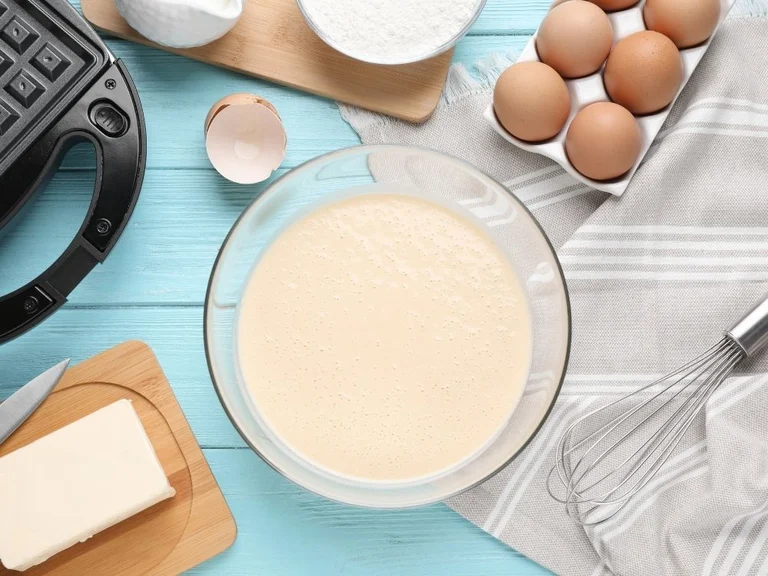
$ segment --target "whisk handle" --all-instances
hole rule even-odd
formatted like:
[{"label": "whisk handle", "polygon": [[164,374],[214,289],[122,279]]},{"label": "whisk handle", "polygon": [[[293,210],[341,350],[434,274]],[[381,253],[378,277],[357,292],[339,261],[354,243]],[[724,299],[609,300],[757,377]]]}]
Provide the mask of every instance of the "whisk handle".
[{"label": "whisk handle", "polygon": [[768,344],[768,296],[762,302],[758,304],[725,334],[735,341],[744,350],[749,358]]}]

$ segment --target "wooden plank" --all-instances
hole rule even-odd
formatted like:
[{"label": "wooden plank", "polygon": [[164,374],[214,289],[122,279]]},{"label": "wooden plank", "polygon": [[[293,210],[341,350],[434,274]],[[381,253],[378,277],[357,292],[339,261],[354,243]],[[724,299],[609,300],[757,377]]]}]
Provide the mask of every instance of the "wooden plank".
[{"label": "wooden plank", "polygon": [[[267,185],[239,186],[227,182],[212,170],[205,156],[201,127],[186,119],[197,101],[201,124],[206,107],[190,84],[184,91],[190,95],[186,102],[169,103],[168,93],[175,80],[186,76],[209,78],[222,75],[234,82],[233,90],[243,89],[241,76],[203,66],[197,76],[190,69],[202,66],[189,60],[158,52],[141,54],[143,47],[127,46],[132,55],[134,68],[141,71],[148,119],[150,146],[150,166],[171,166],[174,170],[149,169],[140,202],[122,240],[105,264],[97,268],[72,295],[71,302],[80,304],[149,303],[202,303],[209,271],[221,242],[239,213]],[[83,219],[89,203],[93,179],[93,172],[76,173],[65,170],[59,172],[41,198],[4,238],[0,248],[0,293],[7,293],[35,277],[60,254],[73,237]],[[283,94],[288,111],[285,122],[292,123],[303,117],[305,125],[295,124],[290,133],[308,135],[298,143],[308,147],[293,155],[294,163],[337,148],[358,143],[358,138],[343,121],[333,103],[306,100],[302,95],[272,86]],[[72,151],[67,160],[70,169],[94,165],[93,154],[89,148]],[[498,48],[500,39],[474,37],[472,41],[491,40]],[[487,44],[474,46],[477,53],[489,50]],[[34,249],[35,258],[17,257]],[[185,164],[202,169],[180,170]],[[205,82],[208,91],[218,82]],[[210,93],[211,101],[221,95]]]},{"label": "wooden plank", "polygon": [[469,33],[473,35],[516,35],[529,36],[533,34],[540,24],[551,4],[552,0],[488,0],[485,9]]},{"label": "wooden plank", "polygon": [[[148,135],[148,168],[181,168],[208,169],[210,164],[205,153],[203,134],[203,122],[210,106],[223,96],[235,92],[251,92],[259,94],[275,105],[284,121],[288,137],[288,148],[283,167],[292,167],[319,154],[358,144],[357,134],[342,120],[334,102],[200,63],[185,58],[121,40],[108,40],[109,44],[117,56],[124,60],[137,86],[145,113]],[[525,45],[526,37],[490,36],[468,37],[458,45],[454,59],[469,65],[487,57],[490,53],[520,50]],[[65,166],[71,168],[93,167],[93,156],[83,147],[82,151],[69,156]]]},{"label": "wooden plank", "polygon": [[231,549],[194,570],[189,574],[240,576],[326,575],[365,576],[544,576],[550,573],[480,530],[442,505],[409,511],[391,512],[370,511],[339,505],[308,493],[281,477],[249,450],[205,450],[206,455],[238,522],[239,538]]},{"label": "wooden plank", "polygon": [[[182,304],[202,304],[212,264],[228,231],[240,213],[267,184],[242,186],[228,182],[212,170],[151,170],[146,175],[142,195],[121,239],[105,263],[98,266],[71,295],[70,303],[84,305],[125,303]],[[74,236],[88,209],[94,178],[93,171],[64,171],[58,173],[49,187],[0,242],[0,293],[7,293],[33,279],[60,255]],[[22,258],[18,256],[34,249],[35,258]]]},{"label": "wooden plank", "polygon": [[[231,513],[162,371],[150,349],[140,342],[127,342],[69,369],[52,393],[37,410],[0,448],[0,457],[19,449],[59,429],[120,400],[129,399],[139,416],[165,473],[176,492],[175,496],[64,551],[26,572],[30,575],[128,576],[139,573],[149,576],[172,576],[195,566],[228,548],[236,538],[236,527]],[[0,567],[0,575],[10,576],[11,572]]]},{"label": "wooden plank", "polygon": [[244,443],[227,419],[212,386],[207,367],[202,338],[202,307],[182,307],[95,309],[63,308],[41,325],[23,336],[0,347],[0,364],[2,371],[0,382],[0,398],[5,398],[36,375],[33,367],[40,367],[40,371],[70,356],[75,364],[95,354],[128,340],[141,339],[152,347],[175,393],[199,444],[204,447],[245,447]]}]

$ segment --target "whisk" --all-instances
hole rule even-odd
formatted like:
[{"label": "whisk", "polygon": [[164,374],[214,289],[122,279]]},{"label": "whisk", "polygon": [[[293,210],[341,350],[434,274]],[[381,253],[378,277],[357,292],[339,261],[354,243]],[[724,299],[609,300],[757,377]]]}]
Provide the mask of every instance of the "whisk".
[{"label": "whisk", "polygon": [[[740,362],[754,355],[768,344],[768,296],[723,335],[721,340],[700,356],[664,377],[581,417],[566,430],[556,448],[556,461],[547,478],[547,488],[551,496],[565,505],[569,515],[584,526],[598,525],[614,516],[641,490],[652,480],[673,453],[711,396]],[[559,479],[560,491],[553,488]]]}]

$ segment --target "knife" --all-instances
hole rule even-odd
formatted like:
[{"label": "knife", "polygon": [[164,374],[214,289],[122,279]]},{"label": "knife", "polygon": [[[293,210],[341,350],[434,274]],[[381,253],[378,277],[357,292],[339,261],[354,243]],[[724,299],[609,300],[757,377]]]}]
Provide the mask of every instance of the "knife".
[{"label": "knife", "polygon": [[29,418],[54,389],[64,374],[71,360],[67,359],[54,366],[31,381],[11,396],[0,405],[0,445]]}]

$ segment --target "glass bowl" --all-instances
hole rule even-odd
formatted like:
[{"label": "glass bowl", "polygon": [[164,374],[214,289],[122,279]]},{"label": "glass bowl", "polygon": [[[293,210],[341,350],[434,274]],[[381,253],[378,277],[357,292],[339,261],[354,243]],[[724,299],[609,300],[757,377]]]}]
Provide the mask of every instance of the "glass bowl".
[{"label": "glass bowl", "polygon": [[408,58],[389,58],[375,59],[358,54],[335,42],[330,38],[311,16],[305,5],[304,0],[297,0],[298,6],[307,24],[322,41],[333,49],[354,59],[371,64],[386,65],[403,65],[426,60],[437,56],[451,49],[467,34],[482,12],[488,0],[477,0],[476,6],[472,15],[462,28],[457,34],[433,51],[415,55]]},{"label": "glass bowl", "polygon": [[[307,162],[275,181],[245,209],[225,240],[212,270],[205,303],[204,332],[206,353],[212,380],[227,415],[247,443],[275,470],[306,489],[336,501],[373,508],[404,508],[442,501],[475,486],[497,473],[516,457],[540,429],[557,398],[567,367],[571,337],[569,300],[563,274],[553,248],[539,224],[521,202],[504,187],[468,163],[432,150],[401,146],[361,146],[333,152]],[[531,367],[521,400],[501,433],[472,459],[440,476],[406,483],[387,484],[358,482],[335,476],[291,454],[263,424],[240,377],[235,350],[235,327],[240,299],[253,266],[283,229],[325,203],[362,194],[392,191],[396,186],[397,192],[437,202],[475,222],[497,243],[517,272],[529,302],[533,339]]]}]

